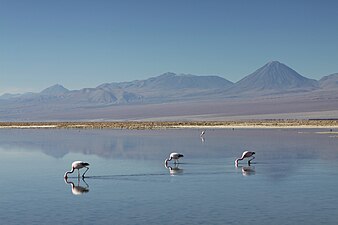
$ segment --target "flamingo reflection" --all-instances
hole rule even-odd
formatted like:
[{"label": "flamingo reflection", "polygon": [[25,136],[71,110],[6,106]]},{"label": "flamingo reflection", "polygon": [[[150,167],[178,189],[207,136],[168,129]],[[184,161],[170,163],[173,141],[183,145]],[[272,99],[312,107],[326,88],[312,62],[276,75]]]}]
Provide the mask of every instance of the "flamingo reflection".
[{"label": "flamingo reflection", "polygon": [[168,169],[171,176],[179,175],[183,173],[183,169],[179,168],[177,164],[176,163],[173,167],[171,166],[167,166],[169,165],[165,164],[165,168]]},{"label": "flamingo reflection", "polygon": [[241,169],[242,175],[244,176],[248,176],[255,175],[256,171],[255,172],[255,167],[253,166],[240,166],[236,165],[235,167],[239,169]]},{"label": "flamingo reflection", "polygon": [[73,195],[83,195],[81,194],[89,192],[89,186],[85,181],[83,177],[82,180],[85,185],[86,186],[81,186],[80,183],[81,183],[79,178],[76,186],[73,181],[67,181],[69,180],[65,178],[64,180],[66,184],[70,184],[71,186],[71,190]]},{"label": "flamingo reflection", "polygon": [[203,137],[199,137],[201,138],[201,142],[204,143],[205,142],[205,138]]}]

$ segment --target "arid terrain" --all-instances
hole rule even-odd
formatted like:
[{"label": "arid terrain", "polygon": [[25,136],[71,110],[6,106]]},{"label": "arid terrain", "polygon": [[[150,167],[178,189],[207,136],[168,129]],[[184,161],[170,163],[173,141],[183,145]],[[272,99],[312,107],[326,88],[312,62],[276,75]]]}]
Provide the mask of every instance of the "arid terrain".
[{"label": "arid terrain", "polygon": [[189,121],[180,121],[164,122],[154,121],[140,122],[136,121],[122,122],[0,122],[0,128],[50,128],[83,129],[164,129],[187,128],[261,128],[332,128],[338,128],[338,120],[249,120],[245,121],[197,121],[193,122]]}]

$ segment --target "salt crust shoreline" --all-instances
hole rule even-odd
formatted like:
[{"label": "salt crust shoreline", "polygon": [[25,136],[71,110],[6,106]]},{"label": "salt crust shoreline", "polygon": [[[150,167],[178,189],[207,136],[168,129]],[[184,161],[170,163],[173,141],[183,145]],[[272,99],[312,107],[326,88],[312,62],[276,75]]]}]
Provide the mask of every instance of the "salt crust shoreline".
[{"label": "salt crust shoreline", "polygon": [[103,122],[97,123],[93,122],[85,123],[78,123],[74,122],[68,123],[62,123],[55,122],[51,124],[42,122],[38,124],[34,123],[25,123],[24,125],[20,125],[20,123],[0,123],[0,129],[147,129],[212,129],[314,129],[318,128],[337,129],[338,127],[337,121],[334,121],[334,123],[326,124],[309,124],[289,123],[286,126],[285,123],[271,123],[261,122],[264,124],[252,123],[241,123],[235,122],[234,124],[220,125],[202,125],[198,124],[190,125],[186,122],[183,124],[167,123],[169,124],[152,122],[141,123],[137,122],[119,122],[116,124],[108,122],[108,123]]}]

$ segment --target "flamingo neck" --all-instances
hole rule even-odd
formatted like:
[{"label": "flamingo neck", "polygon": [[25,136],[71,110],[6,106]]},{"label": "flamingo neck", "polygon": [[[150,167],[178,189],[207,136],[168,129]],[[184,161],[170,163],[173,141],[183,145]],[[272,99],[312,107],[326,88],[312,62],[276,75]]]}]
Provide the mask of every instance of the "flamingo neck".
[{"label": "flamingo neck", "polygon": [[74,172],[74,168],[73,166],[71,171],[67,171],[64,176],[66,178],[67,178],[69,173],[73,173]]},{"label": "flamingo neck", "polygon": [[238,161],[243,160],[243,158],[239,158],[235,160],[235,163],[238,164]]},{"label": "flamingo neck", "polygon": [[165,160],[165,165],[168,165],[168,161],[171,161],[173,159],[171,158]]}]

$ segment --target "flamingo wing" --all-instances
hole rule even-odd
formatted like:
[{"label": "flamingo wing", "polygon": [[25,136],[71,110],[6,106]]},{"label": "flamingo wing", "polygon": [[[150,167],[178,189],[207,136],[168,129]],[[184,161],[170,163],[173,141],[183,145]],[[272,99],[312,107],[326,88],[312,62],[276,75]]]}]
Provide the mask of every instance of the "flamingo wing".
[{"label": "flamingo wing", "polygon": [[249,153],[252,153],[248,151],[244,151],[242,155],[242,158],[250,157],[252,155]]}]

